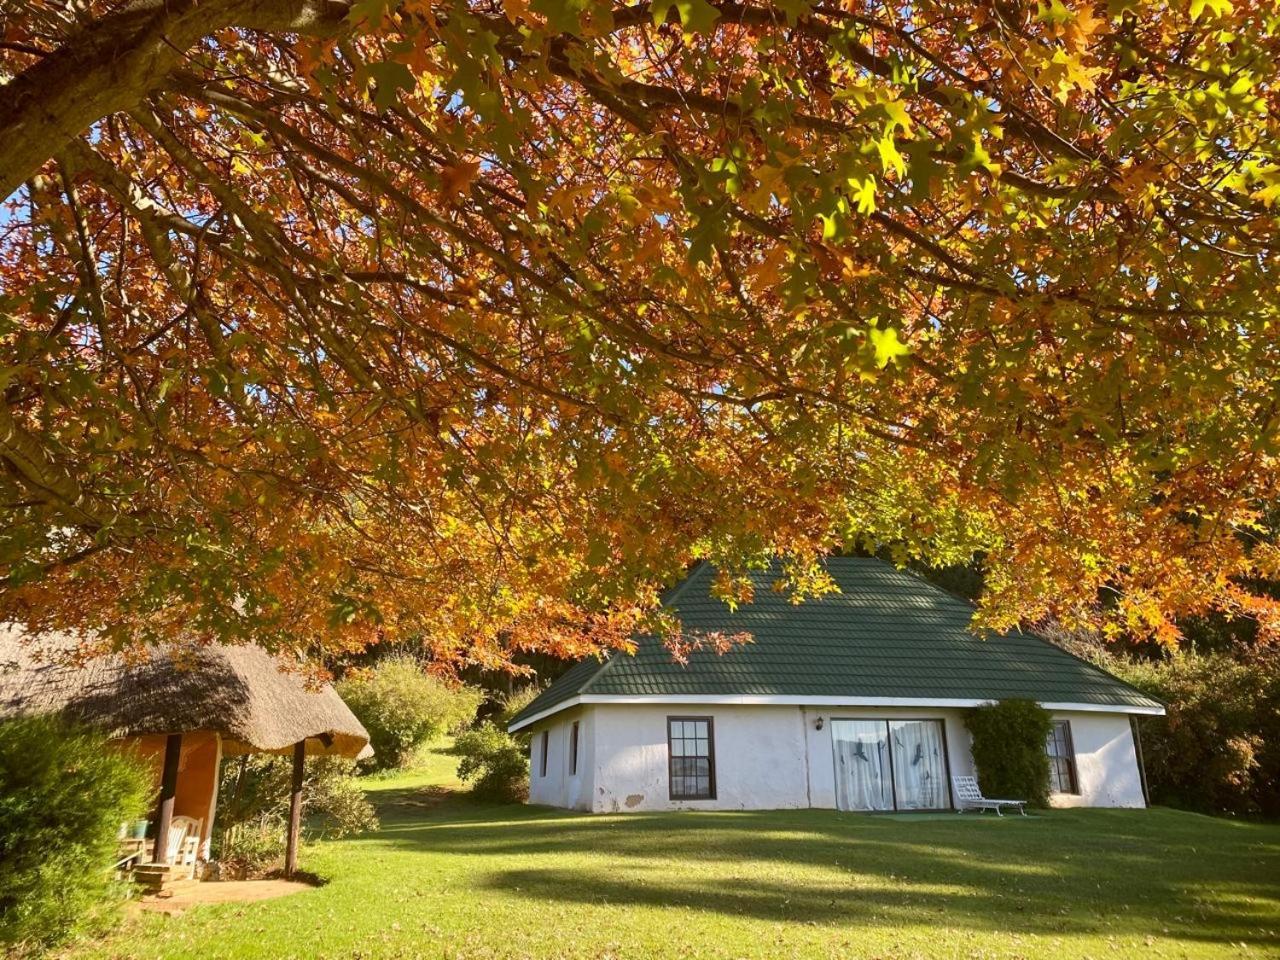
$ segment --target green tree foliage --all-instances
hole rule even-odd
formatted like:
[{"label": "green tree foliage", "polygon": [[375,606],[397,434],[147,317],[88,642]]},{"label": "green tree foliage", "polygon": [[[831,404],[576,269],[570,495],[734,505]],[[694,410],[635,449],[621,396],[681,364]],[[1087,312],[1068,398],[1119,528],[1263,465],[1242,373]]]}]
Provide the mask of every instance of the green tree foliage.
[{"label": "green tree foliage", "polygon": [[1102,664],[1135,686],[1167,703],[1167,716],[1141,719],[1140,724],[1146,770],[1153,802],[1217,813],[1280,816],[1280,655],[1261,653],[1242,660],[1223,653],[1198,654],[1187,651],[1157,661],[1134,661],[1108,656]]},{"label": "green tree foliage", "polygon": [[966,716],[966,724],[972,736],[972,751],[980,786],[985,796],[1012,799],[1025,799],[1035,806],[1047,806],[1050,770],[1045,742],[1052,728],[1050,713],[1030,700],[1010,699],[973,709]]},{"label": "green tree foliage", "polygon": [[113,875],[113,856],[120,824],[145,812],[151,793],[151,775],[135,757],[107,746],[100,735],[52,718],[19,718],[0,722],[0,954],[30,955],[103,925],[120,899]]},{"label": "green tree foliage", "polygon": [[458,774],[462,782],[471,784],[471,793],[478,798],[502,802],[520,802],[527,798],[529,769],[526,750],[518,740],[492,724],[487,723],[458,736],[455,745],[455,752],[460,758]]},{"label": "green tree foliage", "polygon": [[372,764],[378,770],[410,765],[416,749],[429,741],[459,729],[472,721],[484,695],[476,688],[449,682],[426,672],[420,662],[406,654],[383,659],[371,669],[339,682],[338,690],[351,709],[368,730],[375,753]]}]

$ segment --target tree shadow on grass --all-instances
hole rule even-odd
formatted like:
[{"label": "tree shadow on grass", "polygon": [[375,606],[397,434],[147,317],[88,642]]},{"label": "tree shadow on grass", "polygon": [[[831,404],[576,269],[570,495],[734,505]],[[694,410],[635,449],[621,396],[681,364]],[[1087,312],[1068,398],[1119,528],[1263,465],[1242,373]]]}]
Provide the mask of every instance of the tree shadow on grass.
[{"label": "tree shadow on grass", "polygon": [[762,812],[591,816],[533,807],[482,807],[452,797],[425,819],[392,821],[368,838],[394,847],[492,859],[495,869],[480,872],[479,884],[491,890],[551,904],[599,904],[685,908],[730,916],[856,927],[888,927],[927,922],[976,930],[1045,934],[1172,935],[1207,942],[1276,943],[1280,924],[1280,827],[1229,822],[1172,811],[1061,811],[1034,820],[961,818],[915,822],[815,810]]}]

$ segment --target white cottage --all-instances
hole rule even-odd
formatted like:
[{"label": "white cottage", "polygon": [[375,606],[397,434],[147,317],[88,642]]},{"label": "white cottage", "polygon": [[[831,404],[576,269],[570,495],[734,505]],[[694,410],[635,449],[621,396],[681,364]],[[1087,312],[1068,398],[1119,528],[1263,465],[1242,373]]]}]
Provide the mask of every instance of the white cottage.
[{"label": "white cottage", "polygon": [[750,633],[751,641],[723,655],[701,650],[680,666],[654,638],[640,639],[636,653],[582,661],[513,718],[509,730],[531,733],[530,802],[597,812],[693,809],[831,808],[856,811],[954,810],[951,777],[974,774],[965,710],[996,700],[1027,697],[1052,712],[1055,728],[1048,742],[1054,806],[1144,807],[1145,789],[1135,715],[1163,715],[1164,706],[1107,673],[1036,636],[1018,632],[980,637],[968,630],[973,607],[919,577],[872,558],[832,558],[826,563],[841,592],[798,604],[771,589],[778,570],[755,573],[756,600],[733,611],[709,594],[715,571],[704,563],[667,598],[689,632]]}]

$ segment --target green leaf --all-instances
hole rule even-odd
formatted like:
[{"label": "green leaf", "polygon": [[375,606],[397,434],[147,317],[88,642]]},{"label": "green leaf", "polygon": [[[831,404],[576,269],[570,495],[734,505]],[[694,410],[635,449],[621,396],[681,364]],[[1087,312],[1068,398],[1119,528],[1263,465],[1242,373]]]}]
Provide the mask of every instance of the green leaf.
[{"label": "green leaf", "polygon": [[906,173],[906,164],[902,155],[898,150],[892,134],[888,133],[875,143],[877,147],[883,170],[886,174],[891,171],[896,173],[899,178],[904,177]]},{"label": "green leaf", "polygon": [[367,70],[375,85],[373,100],[375,106],[380,110],[386,110],[396,104],[400,90],[411,91],[416,83],[414,76],[405,64],[395,61],[381,61],[368,64]]},{"label": "green leaf", "polygon": [[1075,14],[1059,0],[1049,0],[1038,5],[1037,19],[1045,23],[1056,26],[1065,25],[1075,19]]},{"label": "green leaf", "polygon": [[388,14],[395,5],[395,0],[357,0],[351,6],[346,17],[347,21],[354,24],[359,24],[364,22],[379,23],[384,16]]},{"label": "green leaf", "polygon": [[906,143],[904,148],[909,159],[908,164],[909,178],[911,182],[911,197],[916,200],[929,196],[933,191],[935,182],[941,179],[946,170],[936,159],[935,153],[938,149],[938,143],[931,139],[922,139]]},{"label": "green leaf", "polygon": [[910,354],[910,347],[899,340],[897,330],[891,327],[882,330],[873,325],[868,332],[869,341],[874,352],[875,364],[878,368],[883,369],[891,362],[896,362],[899,358]]},{"label": "green leaf", "polygon": [[857,204],[857,211],[862,214],[868,215],[874,212],[876,208],[876,181],[874,176],[868,175],[864,180],[850,180],[850,185],[853,189],[852,198]]},{"label": "green leaf", "polygon": [[793,25],[799,20],[809,15],[813,5],[813,0],[775,0],[775,6],[783,12],[788,23]]},{"label": "green leaf", "polygon": [[967,150],[959,165],[959,169],[963,172],[971,172],[979,168],[983,168],[994,175],[998,176],[1001,170],[1000,165],[992,162],[990,155],[979,137],[975,135],[972,141],[971,147]]},{"label": "green leaf", "polygon": [[667,20],[670,10],[674,6],[678,13],[682,25],[687,32],[710,32],[722,14],[705,0],[671,0],[667,2],[660,0],[651,7],[655,25],[660,25]]},{"label": "green leaf", "polygon": [[850,208],[848,201],[842,196],[837,199],[832,210],[828,213],[818,213],[822,226],[822,236],[824,240],[843,240],[847,234],[845,227],[845,218]]},{"label": "green leaf", "polygon": [[1230,12],[1233,8],[1232,0],[1190,0],[1190,15],[1193,20],[1198,20],[1207,8],[1216,16],[1221,16]]},{"label": "green leaf", "polygon": [[717,244],[724,240],[726,224],[723,207],[711,205],[698,210],[696,223],[683,234],[688,242],[688,258],[691,263],[709,262]]},{"label": "green leaf", "polygon": [[584,0],[533,0],[529,9],[546,16],[548,28],[555,32],[579,35],[581,28],[581,15],[586,5]]},{"label": "green leaf", "polygon": [[883,103],[882,107],[888,119],[890,132],[897,127],[909,132],[911,128],[912,122],[905,104],[895,100]]}]

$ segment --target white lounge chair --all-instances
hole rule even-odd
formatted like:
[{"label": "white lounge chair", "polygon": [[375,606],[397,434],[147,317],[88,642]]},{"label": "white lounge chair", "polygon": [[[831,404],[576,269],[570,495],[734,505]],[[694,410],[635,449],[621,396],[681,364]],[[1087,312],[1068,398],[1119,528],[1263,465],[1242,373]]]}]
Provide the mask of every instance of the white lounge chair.
[{"label": "white lounge chair", "polygon": [[1001,817],[1003,807],[1016,807],[1022,815],[1026,817],[1025,808],[1026,800],[993,799],[984,797],[974,776],[954,776],[952,780],[958,802],[957,813],[962,813],[965,809],[993,810]]}]

